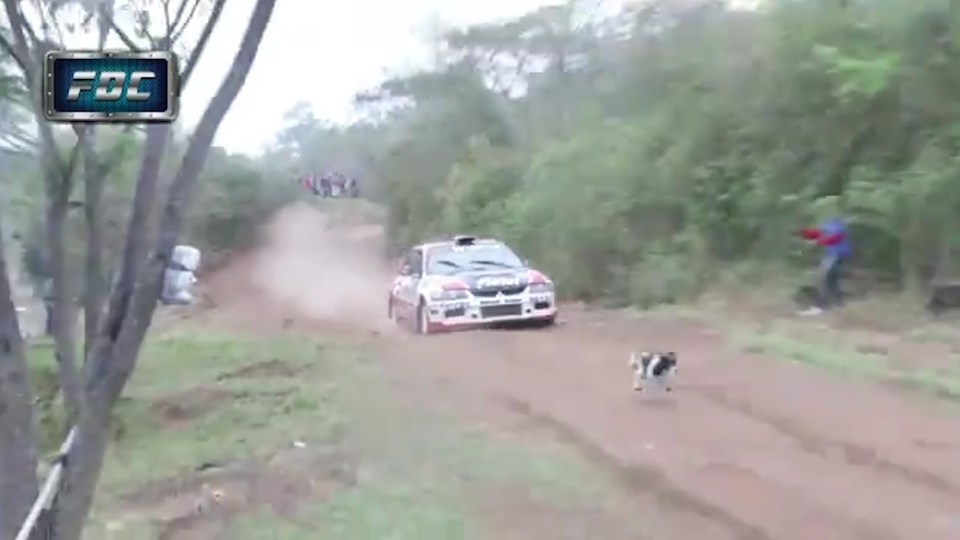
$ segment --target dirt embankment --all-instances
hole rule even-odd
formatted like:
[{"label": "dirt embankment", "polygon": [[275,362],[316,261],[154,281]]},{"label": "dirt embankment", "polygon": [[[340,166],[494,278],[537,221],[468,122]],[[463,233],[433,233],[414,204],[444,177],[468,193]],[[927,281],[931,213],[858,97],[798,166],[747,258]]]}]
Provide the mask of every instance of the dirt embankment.
[{"label": "dirt embankment", "polygon": [[[393,329],[384,319],[389,270],[380,258],[380,229],[374,225],[344,225],[303,204],[283,211],[269,230],[267,246],[213,278],[209,284],[218,318],[254,331],[270,331],[301,327],[330,330],[364,340],[381,351],[385,364],[426,403],[440,397],[462,403],[462,413],[514,430],[518,424],[528,431],[560,439],[617,476],[656,538],[816,540],[960,539],[960,425],[953,410],[862,381],[846,380],[805,367],[735,351],[712,329],[677,320],[629,320],[609,313],[565,310],[561,326],[540,332],[476,332],[421,338]],[[644,398],[632,392],[624,361],[630,347],[669,347],[681,355],[678,391],[668,399]]]}]

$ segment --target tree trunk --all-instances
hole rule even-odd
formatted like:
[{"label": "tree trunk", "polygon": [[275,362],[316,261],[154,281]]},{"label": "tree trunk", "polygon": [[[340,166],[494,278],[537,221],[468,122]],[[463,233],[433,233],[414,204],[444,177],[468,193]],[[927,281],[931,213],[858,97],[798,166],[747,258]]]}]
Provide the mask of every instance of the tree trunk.
[{"label": "tree trunk", "polygon": [[53,305],[52,321],[55,355],[61,387],[67,411],[67,425],[72,425],[78,417],[81,406],[80,383],[76,360],[76,321],[72,287],[66,255],[64,231],[67,214],[67,196],[62,196],[58,193],[49,193],[46,219],[48,251],[54,298]]},{"label": "tree trunk", "polygon": [[[85,406],[81,411],[75,442],[64,475],[62,490],[53,513],[54,539],[79,540],[90,508],[109,440],[110,425],[114,400],[107,399],[103,388],[119,384],[117,396],[130,373],[117,360],[117,353],[121,351],[117,342],[122,325],[135,317],[129,310],[135,283],[134,279],[145,258],[148,244],[146,240],[160,176],[162,162],[170,139],[171,128],[170,124],[153,124],[148,127],[146,141],[128,225],[126,242],[119,276],[111,294],[109,310],[98,326],[96,337],[90,347],[83,371]],[[135,356],[137,351],[122,351]]]},{"label": "tree trunk", "polygon": [[[52,128],[49,123],[39,119],[37,123],[40,139],[41,155],[47,199],[47,239],[51,263],[54,294],[53,323],[56,346],[55,351],[68,417],[75,418],[81,402],[75,358],[75,331],[72,302],[69,293],[64,262],[63,224],[65,220],[70,191],[70,177],[72,173],[72,163],[64,168],[57,147]],[[38,67],[42,65],[42,44],[32,51],[28,44],[25,30],[27,26],[17,2],[13,0],[2,0],[13,37],[13,50],[22,63],[27,88],[32,95],[31,108],[38,119],[43,117],[43,107],[39,85]]]},{"label": "tree trunk", "polygon": [[13,539],[37,494],[37,454],[32,393],[19,325],[12,297],[2,227],[0,227],[0,537]]},{"label": "tree trunk", "polygon": [[108,443],[111,412],[135,366],[142,341],[153,316],[162,285],[163,271],[180,231],[192,189],[202,169],[217,129],[244,84],[273,11],[276,0],[258,0],[231,70],[207,108],[191,140],[171,189],[161,224],[155,254],[145,272],[139,272],[138,255],[144,254],[147,243],[141,236],[148,230],[149,214],[138,214],[138,209],[149,209],[159,178],[161,152],[148,146],[161,135],[165,149],[169,126],[148,127],[148,145],[139,177],[120,275],[111,294],[110,306],[99,327],[84,370],[85,406],[82,412],[74,450],[70,454],[62,491],[54,511],[54,540],[79,540],[86,517],[90,509]]},{"label": "tree trunk", "polygon": [[95,130],[91,128],[83,147],[85,204],[84,208],[87,237],[87,247],[85,263],[84,297],[84,358],[88,356],[96,335],[100,317],[103,310],[106,291],[106,286],[103,268],[103,222],[101,211],[102,191],[108,170],[106,164],[102,163],[95,150]]}]

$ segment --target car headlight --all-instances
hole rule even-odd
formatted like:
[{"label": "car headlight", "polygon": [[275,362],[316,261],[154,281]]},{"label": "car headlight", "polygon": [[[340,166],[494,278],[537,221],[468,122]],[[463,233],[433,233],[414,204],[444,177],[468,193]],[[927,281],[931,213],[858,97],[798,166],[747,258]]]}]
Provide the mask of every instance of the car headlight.
[{"label": "car headlight", "polygon": [[430,299],[433,301],[446,301],[467,299],[469,296],[466,290],[442,290],[430,293]]},{"label": "car headlight", "polygon": [[533,294],[537,294],[554,293],[554,285],[551,283],[535,283],[530,285],[529,292]]}]

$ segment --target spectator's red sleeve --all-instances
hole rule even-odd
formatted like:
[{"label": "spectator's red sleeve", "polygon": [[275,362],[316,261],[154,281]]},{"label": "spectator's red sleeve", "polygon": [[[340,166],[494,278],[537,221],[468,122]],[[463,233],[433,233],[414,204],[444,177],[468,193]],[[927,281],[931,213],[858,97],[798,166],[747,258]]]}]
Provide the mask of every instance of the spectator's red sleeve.
[{"label": "spectator's red sleeve", "polygon": [[812,228],[805,228],[800,231],[800,235],[805,239],[810,240],[817,240],[821,238],[821,233],[818,229]]},{"label": "spectator's red sleeve", "polygon": [[844,233],[841,232],[830,235],[824,236],[820,236],[816,241],[817,244],[821,246],[830,246],[838,244],[843,241],[844,237]]}]

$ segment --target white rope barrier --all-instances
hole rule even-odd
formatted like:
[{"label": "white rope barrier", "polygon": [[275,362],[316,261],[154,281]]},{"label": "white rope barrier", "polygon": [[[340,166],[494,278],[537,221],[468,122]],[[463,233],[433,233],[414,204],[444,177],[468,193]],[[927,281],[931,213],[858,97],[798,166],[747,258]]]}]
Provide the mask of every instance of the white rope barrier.
[{"label": "white rope barrier", "polygon": [[39,494],[18,533],[15,540],[30,540],[43,511],[49,510],[60,488],[60,484],[66,459],[74,443],[77,428],[73,427],[62,444],[53,466],[45,481]]}]

